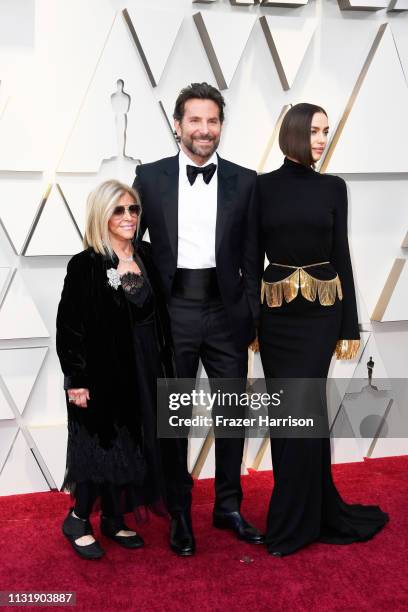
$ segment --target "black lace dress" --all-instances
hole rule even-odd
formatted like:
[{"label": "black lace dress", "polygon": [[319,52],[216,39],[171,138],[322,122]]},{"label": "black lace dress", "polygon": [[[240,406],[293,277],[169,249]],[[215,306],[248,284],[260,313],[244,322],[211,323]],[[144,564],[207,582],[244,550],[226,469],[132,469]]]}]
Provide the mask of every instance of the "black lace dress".
[{"label": "black lace dress", "polygon": [[133,492],[133,508],[148,506],[154,509],[158,513],[164,513],[163,495],[164,487],[160,447],[157,435],[156,401],[157,391],[157,379],[161,370],[159,354],[155,333],[154,308],[154,298],[150,284],[143,274],[128,273],[121,276],[121,283],[129,305],[133,326],[133,339],[135,351],[136,367],[136,380],[140,402],[142,425],[142,439],[141,444],[145,465],[143,485]]}]

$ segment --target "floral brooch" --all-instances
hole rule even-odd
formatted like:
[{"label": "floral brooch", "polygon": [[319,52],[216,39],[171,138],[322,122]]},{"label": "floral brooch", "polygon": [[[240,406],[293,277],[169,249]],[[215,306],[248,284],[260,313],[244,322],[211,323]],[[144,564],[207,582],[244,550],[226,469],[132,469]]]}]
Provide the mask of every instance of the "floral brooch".
[{"label": "floral brooch", "polygon": [[116,290],[118,289],[118,288],[121,284],[121,280],[120,275],[117,270],[118,269],[112,268],[108,268],[107,271],[108,282],[110,286]]}]

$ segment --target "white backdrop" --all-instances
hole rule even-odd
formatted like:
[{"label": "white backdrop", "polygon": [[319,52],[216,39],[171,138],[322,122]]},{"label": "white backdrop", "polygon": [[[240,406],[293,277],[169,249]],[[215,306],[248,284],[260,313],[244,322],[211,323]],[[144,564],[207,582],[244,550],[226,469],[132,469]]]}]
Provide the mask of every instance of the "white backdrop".
[{"label": "white backdrop", "polygon": [[[307,101],[322,105],[329,113],[333,143],[323,170],[343,175],[349,185],[349,229],[355,276],[359,291],[359,311],[365,349],[355,362],[333,364],[332,374],[345,377],[366,376],[366,363],[372,354],[377,377],[404,377],[408,375],[408,273],[406,239],[408,228],[408,157],[405,150],[408,139],[408,11],[386,11],[387,5],[408,9],[408,2],[316,0],[259,4],[218,0],[204,3],[187,0],[18,0],[0,0],[0,494],[46,490],[62,483],[65,455],[65,407],[60,369],[55,351],[55,317],[68,257],[81,249],[85,197],[92,187],[109,176],[132,182],[135,165],[176,153],[177,147],[162,109],[171,118],[174,101],[180,89],[192,81],[207,81],[222,87],[228,105],[220,154],[259,171],[273,170],[283,161],[274,139],[276,123],[286,105]],[[378,456],[408,452],[407,440],[343,440],[334,441],[334,461],[359,461],[367,454]],[[244,467],[270,468],[269,453],[259,454],[260,439],[247,444]],[[200,477],[213,475],[213,458],[211,450],[201,470]],[[200,452],[202,441],[193,441],[190,460],[192,468]],[[250,366],[254,375],[262,375],[258,356]],[[377,10],[342,10],[340,6],[363,6]]]}]

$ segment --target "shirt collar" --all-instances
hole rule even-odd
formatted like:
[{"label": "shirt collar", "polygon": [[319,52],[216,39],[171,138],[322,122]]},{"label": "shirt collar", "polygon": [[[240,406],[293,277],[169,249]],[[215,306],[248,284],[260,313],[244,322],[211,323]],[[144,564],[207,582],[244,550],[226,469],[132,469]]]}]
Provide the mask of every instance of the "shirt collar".
[{"label": "shirt collar", "polygon": [[[180,169],[183,168],[185,169],[187,165],[196,166],[198,167],[198,163],[197,165],[188,155],[186,155],[182,149],[180,149],[179,158],[179,165]],[[218,157],[216,152],[214,152],[212,156],[207,161],[204,165],[205,166],[209,165],[209,164],[213,163],[218,166]]]}]

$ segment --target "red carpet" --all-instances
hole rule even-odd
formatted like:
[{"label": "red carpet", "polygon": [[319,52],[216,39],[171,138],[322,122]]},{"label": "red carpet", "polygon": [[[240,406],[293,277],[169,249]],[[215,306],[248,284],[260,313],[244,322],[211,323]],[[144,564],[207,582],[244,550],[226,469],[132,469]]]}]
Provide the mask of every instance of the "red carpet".
[{"label": "red carpet", "polygon": [[[264,547],[251,546],[235,540],[232,534],[211,527],[212,480],[196,482],[193,514],[197,543],[197,554],[191,558],[179,559],[167,548],[167,525],[163,519],[154,517],[139,529],[147,544],[143,550],[127,551],[102,537],[101,542],[107,553],[102,560],[90,562],[78,558],[61,533],[60,525],[69,504],[69,497],[60,493],[45,493],[0,497],[0,512],[2,519],[0,539],[0,591],[77,591],[77,605],[72,610],[104,610],[167,611],[192,610],[261,611],[268,610],[323,611],[408,610],[408,456],[368,460],[363,463],[338,465],[333,468],[335,482],[347,502],[378,504],[390,515],[390,523],[372,541],[345,546],[312,545],[289,557],[278,558],[268,555]],[[252,473],[243,479],[245,498],[243,510],[247,518],[259,527],[263,527],[272,481],[271,472]],[[41,607],[23,608],[29,610],[63,609]],[[242,563],[242,557],[249,557],[253,562]]]}]

